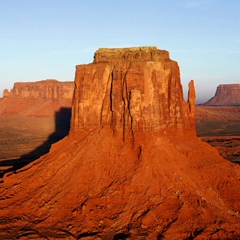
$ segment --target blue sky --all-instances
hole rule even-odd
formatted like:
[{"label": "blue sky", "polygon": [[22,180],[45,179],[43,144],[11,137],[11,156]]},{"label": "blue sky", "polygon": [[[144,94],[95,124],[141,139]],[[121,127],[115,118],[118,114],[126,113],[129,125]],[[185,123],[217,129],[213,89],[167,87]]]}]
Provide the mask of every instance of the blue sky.
[{"label": "blue sky", "polygon": [[160,49],[168,50],[172,59],[178,61],[181,71],[181,78],[184,89],[187,93],[187,83],[194,78],[199,102],[207,100],[213,96],[218,85],[225,83],[240,83],[240,0],[123,0],[0,0],[0,96],[5,88],[9,89],[13,87],[14,82],[25,81],[34,81],[53,78],[63,81],[74,80],[75,66],[79,64],[92,62],[94,52],[101,47],[156,46]]}]

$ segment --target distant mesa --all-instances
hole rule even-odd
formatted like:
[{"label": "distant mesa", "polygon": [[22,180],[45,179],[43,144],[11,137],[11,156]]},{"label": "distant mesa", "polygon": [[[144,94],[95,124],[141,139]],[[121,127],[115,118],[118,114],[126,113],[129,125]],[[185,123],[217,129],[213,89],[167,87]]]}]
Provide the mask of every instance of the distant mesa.
[{"label": "distant mesa", "polygon": [[216,91],[215,96],[205,103],[202,105],[212,105],[216,106],[220,105],[225,106],[236,106],[240,105],[240,84],[222,84],[218,86]]},{"label": "distant mesa", "polygon": [[21,113],[21,115],[36,116],[48,116],[52,115],[62,107],[66,107],[70,108],[72,103],[72,99],[74,88],[74,83],[71,81],[60,82],[60,81],[53,79],[44,80],[33,82],[15,82],[13,89],[9,90],[5,89],[3,93],[3,98],[0,98],[0,114],[14,114]]},{"label": "distant mesa", "polygon": [[53,79],[46,79],[48,80],[44,80],[33,82],[16,82],[14,85],[13,89],[9,91],[6,88],[3,93],[3,97],[18,97],[22,98],[41,99],[72,99],[72,96],[74,87],[74,83],[70,81],[68,82],[61,82],[57,80]]}]

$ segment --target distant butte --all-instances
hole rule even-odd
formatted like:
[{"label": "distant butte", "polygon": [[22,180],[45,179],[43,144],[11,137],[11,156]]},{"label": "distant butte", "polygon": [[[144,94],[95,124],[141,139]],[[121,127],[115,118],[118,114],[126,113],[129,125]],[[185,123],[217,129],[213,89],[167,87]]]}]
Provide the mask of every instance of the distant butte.
[{"label": "distant butte", "polygon": [[222,84],[218,86],[216,91],[215,96],[205,103],[202,105],[211,105],[220,106],[218,105],[227,106],[240,106],[240,84]]},{"label": "distant butte", "polygon": [[141,47],[137,48],[111,49],[99,49],[95,54],[94,62],[86,65],[77,65],[76,70],[70,135],[52,146],[51,151],[34,162],[15,172],[6,174],[0,187],[0,239],[44,239],[48,238],[81,239],[201,239],[238,239],[240,235],[240,194],[240,167],[222,158],[216,150],[196,137],[195,122],[195,93],[193,80],[189,85],[189,95],[187,103],[183,97],[179,68],[177,62],[170,59],[167,51],[159,50],[155,47]]}]

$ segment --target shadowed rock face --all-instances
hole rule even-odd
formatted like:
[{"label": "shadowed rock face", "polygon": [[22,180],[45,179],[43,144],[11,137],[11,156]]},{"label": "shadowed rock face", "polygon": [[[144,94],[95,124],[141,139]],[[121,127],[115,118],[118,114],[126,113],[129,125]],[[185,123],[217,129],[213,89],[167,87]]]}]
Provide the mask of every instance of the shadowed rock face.
[{"label": "shadowed rock face", "polygon": [[205,103],[204,105],[240,105],[240,84],[222,84],[218,86],[216,91],[215,96]]},{"label": "shadowed rock face", "polygon": [[220,157],[216,150],[196,137],[194,119],[195,110],[194,106],[195,96],[193,81],[189,85],[189,99],[187,103],[183,100],[178,67],[177,63],[169,59],[167,52],[151,47],[145,48],[115,49],[101,49],[96,52],[94,63],[77,66],[76,72],[71,131],[69,136],[52,146],[50,153],[12,174],[5,175],[0,188],[0,237],[4,239],[55,237],[73,239],[149,239],[237,239],[240,235],[240,201],[239,190],[240,168]]}]

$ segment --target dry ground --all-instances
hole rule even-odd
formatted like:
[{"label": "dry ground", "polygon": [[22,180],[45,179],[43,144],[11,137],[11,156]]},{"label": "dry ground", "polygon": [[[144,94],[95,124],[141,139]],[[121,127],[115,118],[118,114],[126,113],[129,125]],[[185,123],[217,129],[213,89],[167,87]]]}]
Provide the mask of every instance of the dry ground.
[{"label": "dry ground", "polygon": [[198,106],[196,113],[196,121],[197,133],[200,138],[204,141],[217,148],[221,156],[233,162],[240,163],[240,107],[238,106],[224,107],[226,106]]},{"label": "dry ground", "polygon": [[22,116],[17,114],[13,115],[1,115],[0,118],[0,177],[4,175],[7,171],[14,171],[24,166],[30,162],[49,152],[51,145],[64,137],[68,134],[70,123],[70,112],[68,111],[57,116],[59,117],[54,116],[42,117],[36,117]]}]

